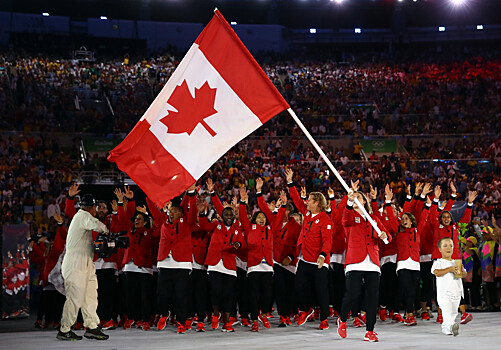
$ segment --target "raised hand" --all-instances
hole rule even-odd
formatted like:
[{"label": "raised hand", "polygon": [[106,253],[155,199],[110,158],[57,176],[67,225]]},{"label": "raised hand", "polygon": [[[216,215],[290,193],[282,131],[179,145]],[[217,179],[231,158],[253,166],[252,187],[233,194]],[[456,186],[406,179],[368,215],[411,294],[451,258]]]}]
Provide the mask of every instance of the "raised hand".
[{"label": "raised hand", "polygon": [[293,177],[294,173],[292,169],[286,169],[285,171],[286,179],[287,183],[289,183],[293,181]]},{"label": "raised hand", "polygon": [[62,216],[56,213],[54,213],[53,216],[55,220],[59,223],[62,223],[63,221],[63,220]]},{"label": "raised hand", "polygon": [[421,194],[423,190],[423,183],[416,183],[415,191],[415,195],[417,196]]},{"label": "raised hand", "polygon": [[213,192],[214,190],[214,184],[211,178],[208,178],[208,180],[206,182],[207,189],[209,192]]},{"label": "raised hand", "polygon": [[426,196],[426,203],[429,205],[431,205],[432,202],[430,197],[428,196]]},{"label": "raised hand", "polygon": [[430,183],[426,183],[423,188],[422,191],[422,195],[426,196],[430,193],[432,192],[432,184]]},{"label": "raised hand", "polygon": [[146,214],[147,212],[147,210],[146,205],[142,205],[144,206],[138,206],[136,207],[136,211],[137,211],[141,213]]},{"label": "raised hand", "polygon": [[281,190],[280,192],[280,196],[281,204],[283,205],[287,204],[287,195],[285,191]]},{"label": "raised hand", "polygon": [[269,203],[268,202],[268,206],[270,210],[271,211],[273,212],[275,210],[276,206],[276,204],[274,200],[272,201]]},{"label": "raised hand", "polygon": [[411,185],[409,185],[411,184],[407,185],[406,192],[407,195],[410,196],[411,196]]},{"label": "raised hand", "polygon": [[117,202],[116,200],[112,200],[111,202],[112,212],[117,212],[118,206]]},{"label": "raised hand", "polygon": [[476,191],[469,191],[468,196],[468,201],[467,199],[468,204],[473,204],[473,203],[478,195],[478,192]]},{"label": "raised hand", "polygon": [[257,178],[256,181],[256,192],[261,192],[263,186],[263,182],[262,178]]},{"label": "raised hand", "polygon": [[453,181],[451,181],[450,184],[451,193],[455,195],[457,191],[455,185]]},{"label": "raised hand", "polygon": [[370,186],[370,196],[372,200],[373,198],[373,200],[377,198],[377,188],[376,188],[371,185]]},{"label": "raised hand", "polygon": [[125,186],[125,196],[128,200],[132,200],[134,196],[134,194],[132,190],[131,191],[129,186]]},{"label": "raised hand", "polygon": [[73,183],[70,187],[68,191],[68,195],[71,197],[73,197],[80,193],[79,186],[79,184]]},{"label": "raised hand", "polygon": [[328,190],[328,195],[329,197],[334,196],[334,191],[330,186]]},{"label": "raised hand", "polygon": [[434,195],[437,200],[439,200],[442,192],[440,185],[436,185],[438,186],[435,186],[434,191]]},{"label": "raised hand", "polygon": [[393,193],[389,185],[390,184],[386,184],[385,189],[385,200],[390,201],[393,199]]},{"label": "raised hand", "polygon": [[234,209],[237,209],[238,207],[238,200],[237,196],[234,196],[232,200],[231,205]]},{"label": "raised hand", "polygon": [[243,187],[240,187],[240,200],[244,202],[247,202],[248,198],[248,192],[245,187],[241,186]]},{"label": "raised hand", "polygon": [[351,189],[354,191],[352,192],[357,192],[359,188],[359,181],[361,180],[358,180],[354,182],[352,180],[351,183]]},{"label": "raised hand", "polygon": [[305,198],[307,194],[306,189],[303,185],[301,188],[300,196],[303,198]]},{"label": "raised hand", "polygon": [[117,197],[118,201],[118,202],[122,203],[124,199],[125,193],[124,194],[120,188],[116,188],[114,192]]}]

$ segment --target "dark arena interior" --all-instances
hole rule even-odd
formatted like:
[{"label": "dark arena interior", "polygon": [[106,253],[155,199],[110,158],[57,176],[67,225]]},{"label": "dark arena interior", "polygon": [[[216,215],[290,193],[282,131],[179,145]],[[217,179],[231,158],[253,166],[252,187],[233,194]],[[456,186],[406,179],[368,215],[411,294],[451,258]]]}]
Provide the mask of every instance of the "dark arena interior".
[{"label": "dark arena interior", "polygon": [[501,0],[5,0],[0,3],[0,238],[3,265],[0,331],[0,349],[132,349],[136,348],[217,349],[333,349],[394,349],[497,348],[501,338],[501,47]]}]

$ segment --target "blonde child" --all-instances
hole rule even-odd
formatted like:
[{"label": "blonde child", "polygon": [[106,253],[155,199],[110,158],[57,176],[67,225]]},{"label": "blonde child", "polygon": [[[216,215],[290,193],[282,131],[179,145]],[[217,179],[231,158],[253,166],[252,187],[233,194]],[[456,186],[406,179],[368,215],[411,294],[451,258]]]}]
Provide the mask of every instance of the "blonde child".
[{"label": "blonde child", "polygon": [[442,328],[442,334],[458,336],[459,331],[459,324],[455,322],[458,313],[458,309],[463,293],[462,279],[454,277],[454,274],[466,277],[466,272],[462,266],[455,266],[455,261],[451,258],[453,253],[453,240],[447,237],[445,237],[439,240],[438,245],[439,250],[442,256],[440,259],[435,260],[430,271],[436,276],[437,286],[437,301],[439,306],[442,310],[443,319]]}]

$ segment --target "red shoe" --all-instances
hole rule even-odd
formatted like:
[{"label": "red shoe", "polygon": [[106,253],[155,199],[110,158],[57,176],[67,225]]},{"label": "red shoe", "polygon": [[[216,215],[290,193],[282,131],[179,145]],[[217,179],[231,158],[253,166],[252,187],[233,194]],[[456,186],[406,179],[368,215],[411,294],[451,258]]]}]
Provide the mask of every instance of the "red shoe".
[{"label": "red shoe", "polygon": [[440,324],[444,323],[443,322],[443,318],[442,314],[439,314],[437,317],[436,322]]},{"label": "red shoe", "polygon": [[267,318],[273,318],[274,317],[271,312],[268,312],[266,315]]},{"label": "red shoe", "polygon": [[398,322],[403,322],[403,320],[402,316],[398,313],[394,313],[392,319],[393,321]]},{"label": "red shoe", "polygon": [[142,326],[143,331],[147,331],[150,330],[151,326],[149,322],[144,322],[143,321]]},{"label": "red shoe", "polygon": [[294,324],[295,322],[297,325],[299,318],[299,314],[295,314],[293,317]]},{"label": "red shoe", "polygon": [[461,324],[466,324],[472,320],[473,318],[473,316],[469,313],[465,312],[461,317],[460,325]]},{"label": "red shoe", "polygon": [[225,332],[235,332],[235,330],[232,326],[232,324],[233,323],[229,322],[223,325],[225,326],[222,327],[222,331]]},{"label": "red shoe", "polygon": [[313,318],[311,319],[316,320],[318,320],[320,317],[320,310],[319,308],[315,308]]},{"label": "red shoe", "polygon": [[416,321],[414,316],[410,316],[404,319],[404,325],[407,326],[413,326],[417,325],[417,321]]},{"label": "red shoe", "polygon": [[359,316],[358,316],[361,320],[364,326],[365,324],[366,326],[366,315],[365,313],[363,314],[359,314]]},{"label": "red shoe", "polygon": [[297,325],[300,326],[304,324],[305,322],[311,318],[314,312],[310,307],[310,310],[307,312],[304,311],[300,312],[299,317],[298,315]]},{"label": "red shoe", "polygon": [[186,319],[184,326],[186,330],[191,330],[192,326],[192,320],[193,322],[192,318],[187,318],[189,319]]},{"label": "red shoe", "polygon": [[285,319],[286,326],[287,325],[291,325],[292,323],[289,316],[288,315]]},{"label": "red shoe", "polygon": [[391,320],[393,320],[394,314],[393,310],[392,312],[391,310],[388,314],[388,318]]},{"label": "red shoe", "polygon": [[250,324],[249,321],[245,318],[241,318],[241,321],[240,322],[243,327],[247,327],[251,325]]},{"label": "red shoe", "polygon": [[237,325],[239,323],[236,317],[231,317],[229,318],[229,322],[233,327],[233,325]]},{"label": "red shoe", "polygon": [[342,322],[340,319],[340,317],[338,317],[337,322],[338,327],[337,331],[340,337],[342,338],[346,338],[347,336],[347,327],[346,322]]},{"label": "red shoe", "polygon": [[178,323],[178,327],[177,332],[179,334],[185,334],[186,330],[184,326],[180,323]]},{"label": "red shoe", "polygon": [[125,321],[125,317],[123,320],[121,317],[120,321],[119,321],[117,326],[119,327],[123,327]]},{"label": "red shoe", "polygon": [[271,328],[271,326],[268,320],[266,315],[262,314],[261,313],[258,317],[258,320],[261,321],[261,322],[265,328]]},{"label": "red shoe", "polygon": [[163,317],[160,317],[160,318],[157,324],[157,328],[158,330],[162,330],[166,327],[167,321],[167,316]]},{"label": "red shoe", "polygon": [[252,332],[258,332],[259,330],[258,322],[257,321],[253,321],[251,329]]},{"label": "red shoe", "polygon": [[205,332],[204,324],[203,322],[199,322],[197,323],[197,327],[196,331],[199,332]]},{"label": "red shoe", "polygon": [[383,321],[385,321],[387,318],[387,312],[385,308],[380,308],[379,312],[378,312],[380,320]]},{"label": "red shoe", "polygon": [[78,322],[75,324],[74,330],[82,330],[84,328],[82,323]]},{"label": "red shoe", "polygon": [[117,326],[114,320],[110,320],[103,323],[102,328],[104,330],[111,330],[116,329]]},{"label": "red shoe", "polygon": [[424,320],[430,320],[430,316],[428,312],[426,311],[425,311],[421,313],[421,319]]},{"label": "red shoe", "polygon": [[353,325],[355,328],[359,328],[366,325],[364,321],[362,316],[361,315],[359,316],[354,318]]},{"label": "red shoe", "polygon": [[329,327],[327,319],[326,319],[322,321],[321,321],[319,329],[321,330],[325,330],[329,329]]},{"label": "red shoe", "polygon": [[280,316],[279,324],[280,325],[278,326],[282,328],[287,326],[286,322],[286,318],[282,316]]},{"label": "red shoe", "polygon": [[128,329],[132,327],[134,324],[134,320],[128,319],[124,321],[123,327],[124,329]]},{"label": "red shoe", "polygon": [[375,342],[379,341],[378,340],[377,333],[372,331],[367,331],[364,338],[364,341]]},{"label": "red shoe", "polygon": [[140,327],[141,329],[144,322],[141,320],[140,320],[136,322],[136,328],[140,329]]},{"label": "red shoe", "polygon": [[218,328],[219,324],[219,317],[217,316],[212,316],[211,327],[211,328],[215,330],[216,329]]}]

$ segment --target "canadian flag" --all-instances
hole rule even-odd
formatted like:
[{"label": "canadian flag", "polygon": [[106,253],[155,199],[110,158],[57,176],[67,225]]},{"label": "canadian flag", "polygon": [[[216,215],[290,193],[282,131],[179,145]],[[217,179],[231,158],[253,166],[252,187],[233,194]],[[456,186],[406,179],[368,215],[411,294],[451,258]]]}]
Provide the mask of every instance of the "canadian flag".
[{"label": "canadian flag", "polygon": [[167,83],[137,124],[121,144],[111,151],[108,160],[115,163],[136,182],[152,201],[161,207],[171,199],[181,193],[197,180],[225,153],[233,146],[277,114],[290,107],[217,9],[214,16],[191,47]]}]

